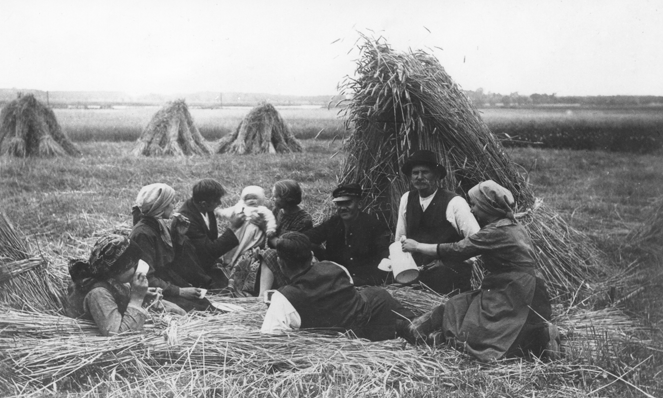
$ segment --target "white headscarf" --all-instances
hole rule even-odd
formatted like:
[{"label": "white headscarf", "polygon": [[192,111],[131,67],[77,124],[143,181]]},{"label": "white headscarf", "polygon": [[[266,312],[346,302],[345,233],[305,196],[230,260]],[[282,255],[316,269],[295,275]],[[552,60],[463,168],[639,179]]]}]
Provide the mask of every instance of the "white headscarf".
[{"label": "white headscarf", "polygon": [[134,206],[138,208],[142,215],[155,218],[159,223],[161,236],[165,243],[172,247],[172,240],[170,234],[169,226],[165,219],[161,218],[166,207],[174,202],[175,192],[173,188],[166,184],[160,183],[156,183],[142,187],[138,194]]}]

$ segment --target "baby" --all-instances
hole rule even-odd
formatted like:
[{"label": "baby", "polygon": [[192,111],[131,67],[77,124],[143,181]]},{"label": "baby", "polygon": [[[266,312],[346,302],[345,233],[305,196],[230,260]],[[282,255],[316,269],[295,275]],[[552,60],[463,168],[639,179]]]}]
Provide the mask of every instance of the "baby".
[{"label": "baby", "polygon": [[[223,262],[229,269],[229,276],[230,284],[236,289],[238,294],[245,292],[254,293],[258,268],[260,264],[257,257],[257,251],[265,246],[267,240],[275,235],[277,226],[275,216],[268,208],[264,206],[265,198],[264,190],[257,186],[247,186],[243,190],[237,204],[231,207],[215,210],[215,215],[227,219],[235,214],[244,213],[247,220],[241,227],[234,231],[239,242],[238,246],[223,256]],[[263,215],[266,222],[266,231],[247,221]]]},{"label": "baby", "polygon": [[[243,212],[246,216],[247,220],[253,219],[261,214],[265,219],[267,224],[265,233],[267,238],[271,238],[276,233],[276,220],[274,214],[268,208],[264,206],[265,198],[264,190],[258,186],[248,186],[243,189],[238,203],[230,207],[221,209],[219,208],[215,209],[215,215],[228,220],[234,214],[238,214]],[[241,243],[242,239],[239,235],[238,239]]]}]

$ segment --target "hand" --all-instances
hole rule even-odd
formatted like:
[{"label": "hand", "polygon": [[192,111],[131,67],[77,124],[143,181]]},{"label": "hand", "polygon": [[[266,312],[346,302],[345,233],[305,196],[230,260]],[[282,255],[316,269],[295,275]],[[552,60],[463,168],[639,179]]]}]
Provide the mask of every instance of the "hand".
[{"label": "hand", "polygon": [[250,222],[258,227],[260,230],[265,231],[266,229],[267,222],[263,214],[257,213],[253,213],[255,214],[252,214]]},{"label": "hand", "polygon": [[154,304],[152,303],[158,302],[163,299],[162,289],[158,287],[149,287],[144,298],[143,304],[148,306]]},{"label": "hand", "polygon": [[178,236],[182,236],[186,234],[190,225],[190,222],[187,217],[179,213],[174,213],[171,225],[171,229],[175,230]]},{"label": "hand", "polygon": [[131,296],[130,300],[139,306],[142,306],[143,301],[146,294],[148,290],[148,283],[147,278],[144,274],[140,273],[135,273],[131,282]]},{"label": "hand", "polygon": [[235,230],[242,226],[244,223],[246,218],[245,213],[241,212],[239,213],[233,214],[229,219],[231,229]]},{"label": "hand", "polygon": [[401,243],[403,252],[408,252],[415,253],[418,251],[418,247],[419,243],[416,241],[412,239],[406,239]]},{"label": "hand", "polygon": [[183,297],[189,299],[199,299],[200,297],[201,289],[192,287],[182,288],[182,287],[178,290],[180,290],[180,297]]}]

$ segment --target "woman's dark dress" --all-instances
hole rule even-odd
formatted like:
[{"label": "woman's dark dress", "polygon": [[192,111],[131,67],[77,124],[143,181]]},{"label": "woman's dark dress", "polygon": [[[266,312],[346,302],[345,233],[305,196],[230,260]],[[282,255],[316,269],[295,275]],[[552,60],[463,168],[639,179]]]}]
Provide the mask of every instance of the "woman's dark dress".
[{"label": "woman's dark dress", "polygon": [[166,244],[161,236],[158,222],[154,217],[142,216],[134,226],[131,233],[130,238],[141,247],[142,254],[141,259],[150,266],[147,276],[149,287],[161,287],[165,299],[176,304],[186,311],[197,310],[204,310],[214,308],[207,299],[189,299],[179,296],[179,287],[202,287],[207,288],[211,282],[211,279],[198,264],[194,250],[186,238],[183,244],[176,243],[176,239],[172,235],[173,247]]},{"label": "woman's dark dress", "polygon": [[443,306],[438,307],[437,312],[443,312],[442,330],[447,341],[481,360],[486,361],[525,354],[529,351],[540,356],[548,340],[546,323],[551,317],[551,307],[544,281],[535,276],[535,258],[531,239],[525,228],[508,219],[501,219],[484,227],[477,233],[457,243],[438,245],[438,256],[443,259],[449,258],[462,260],[481,255],[485,269],[489,272],[484,279],[479,290],[459,294],[453,297]]}]

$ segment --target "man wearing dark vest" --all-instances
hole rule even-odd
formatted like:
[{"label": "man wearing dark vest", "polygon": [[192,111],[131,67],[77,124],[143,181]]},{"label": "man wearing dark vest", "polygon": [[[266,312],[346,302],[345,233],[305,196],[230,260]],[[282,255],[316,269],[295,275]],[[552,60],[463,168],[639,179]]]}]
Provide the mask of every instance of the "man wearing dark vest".
[{"label": "man wearing dark vest", "polygon": [[276,333],[296,329],[340,329],[353,332],[356,336],[374,341],[391,339],[406,333],[414,314],[405,308],[384,289],[377,287],[368,287],[358,291],[353,284],[351,276],[343,266],[330,261],[312,262],[311,243],[306,235],[296,232],[290,232],[283,235],[277,240],[276,246],[279,266],[291,282],[272,293],[270,306],[265,316],[261,331],[265,333]]},{"label": "man wearing dark vest", "polygon": [[[407,159],[402,168],[403,173],[410,178],[413,189],[402,196],[399,207],[398,220],[394,239],[398,241],[404,236],[418,242],[435,243],[454,243],[477,232],[480,228],[465,199],[454,193],[440,188],[440,182],[446,175],[446,169],[438,162],[435,154],[427,150],[420,150],[415,152]],[[418,266],[423,267],[419,281],[439,293],[446,294],[455,291],[464,291],[472,289],[470,283],[472,267],[462,263],[447,262],[443,264],[440,260],[417,253],[412,255]]]}]

